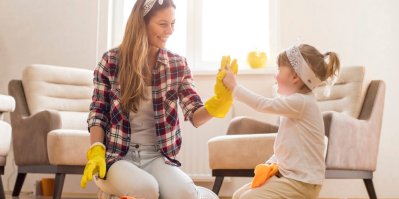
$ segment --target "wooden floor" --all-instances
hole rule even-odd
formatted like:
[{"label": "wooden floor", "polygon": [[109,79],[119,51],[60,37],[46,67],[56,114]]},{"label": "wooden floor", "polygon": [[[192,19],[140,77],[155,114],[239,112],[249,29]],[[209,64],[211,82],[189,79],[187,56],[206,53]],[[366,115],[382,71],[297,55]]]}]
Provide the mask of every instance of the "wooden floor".
[{"label": "wooden floor", "polygon": [[[6,199],[52,199],[52,197],[50,196],[35,196],[31,193],[21,193],[19,197],[12,197],[11,194],[6,193]],[[62,197],[62,199],[97,199],[97,197],[93,195],[94,196],[88,196],[84,197],[80,196],[70,196]],[[231,199],[231,197],[220,197],[220,199]]]},{"label": "wooden floor", "polygon": [[[51,195],[50,197],[40,196],[34,196],[31,194],[22,194],[18,197],[13,197],[9,195],[6,195],[6,199],[52,199]],[[83,199],[92,199],[97,197],[90,197],[86,198],[78,197],[62,197],[62,199],[78,199],[76,198]],[[219,199],[232,199],[229,197],[222,197]]]},{"label": "wooden floor", "polygon": [[[24,193],[26,194],[22,194],[18,197],[11,197],[10,194],[6,194],[6,199],[52,199],[52,197],[51,196],[47,197],[43,196],[33,196],[33,194],[28,194]],[[94,196],[83,197],[81,196],[69,196],[65,197],[62,197],[62,199],[96,199],[96,197]],[[231,199],[231,197],[220,197],[220,199]],[[319,198],[322,199],[339,199],[337,198]],[[366,199],[364,198],[347,198],[350,199]],[[394,198],[388,198],[391,199],[396,199]],[[386,199],[388,199],[387,197]]]},{"label": "wooden floor", "polygon": [[[6,195],[6,199],[52,199],[52,197],[51,196],[47,197],[43,196],[33,196],[33,194],[22,194],[18,197],[12,197],[11,195],[7,194]],[[95,199],[97,198],[93,196],[87,197],[69,196],[71,197],[62,197],[62,199],[91,199]],[[222,197],[219,199],[231,199],[231,197]]]},{"label": "wooden floor", "polygon": [[[52,199],[52,197],[38,196],[34,196],[31,194],[22,194],[18,197],[11,197],[10,195],[6,194],[6,199]],[[62,199],[96,199],[96,197],[95,196],[85,197],[74,196],[71,196],[67,197],[62,197]],[[231,199],[231,197],[220,197],[220,199]],[[319,198],[322,199],[339,199],[337,198]],[[347,198],[350,199],[366,199],[364,198]],[[388,198],[391,199],[396,199],[394,198]],[[386,199],[388,199],[387,197]]]},{"label": "wooden floor", "polygon": [[[6,199],[52,199],[52,196],[34,196],[31,192],[30,194],[26,193],[21,193],[19,197],[13,197],[9,194],[6,194]],[[83,197],[81,196],[68,196],[66,197],[62,197],[62,199],[91,199],[95,199],[98,197],[92,196]]]},{"label": "wooden floor", "polygon": [[[6,196],[6,199],[52,199],[52,197],[38,196],[32,196],[22,195],[18,197],[16,197]],[[62,197],[62,199],[78,199],[75,197],[72,198],[68,197]],[[82,199],[94,199],[92,198],[79,198]]]}]

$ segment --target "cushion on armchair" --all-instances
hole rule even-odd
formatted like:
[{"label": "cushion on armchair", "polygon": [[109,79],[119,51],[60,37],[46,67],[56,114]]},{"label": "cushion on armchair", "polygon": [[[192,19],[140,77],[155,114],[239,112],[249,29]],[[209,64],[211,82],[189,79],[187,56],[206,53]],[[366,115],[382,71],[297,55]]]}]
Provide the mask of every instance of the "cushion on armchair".
[{"label": "cushion on armchair", "polygon": [[11,126],[7,123],[3,121],[0,120],[0,166],[4,166],[6,162],[6,158],[8,154],[10,148],[11,138]]},{"label": "cushion on armchair", "polygon": [[11,125],[4,121],[2,121],[4,113],[14,111],[15,107],[15,101],[13,97],[5,95],[0,95],[0,166],[4,166],[6,162],[6,158],[10,149],[11,139]]},{"label": "cushion on armchair", "polygon": [[[13,97],[5,95],[1,95],[0,93],[0,116],[2,116],[2,113],[5,112],[10,112],[14,111],[15,107],[15,101]],[[2,119],[1,117],[0,119]]]},{"label": "cushion on armchair", "polygon": [[50,164],[57,165],[85,165],[87,161],[86,156],[86,152],[90,146],[90,140],[87,131],[66,129],[57,129],[48,133],[47,138],[48,142],[47,147],[48,151],[48,155]]},{"label": "cushion on armchair", "polygon": [[93,78],[93,72],[90,70],[75,68],[57,66],[39,65],[33,65],[26,68],[23,73],[22,80],[27,103],[29,108],[30,114],[33,115],[43,110],[55,110],[59,112],[61,118],[62,128],[67,129],[78,129],[87,130],[87,125],[86,121],[90,105],[93,88],[92,80]]},{"label": "cushion on armchair", "polygon": [[275,133],[271,133],[269,134],[258,134],[236,135],[232,135],[218,136],[209,140],[208,143],[208,150],[213,153],[209,153],[209,163],[211,169],[253,169],[257,165],[266,161],[273,153],[273,146],[275,137]]},{"label": "cushion on armchair", "polygon": [[331,96],[325,96],[323,95],[325,83],[313,90],[318,101],[318,104],[322,112],[327,111],[334,111],[348,115],[356,119],[359,116],[365,93],[366,82],[365,81],[365,68],[361,66],[342,67],[338,80],[331,90]]}]

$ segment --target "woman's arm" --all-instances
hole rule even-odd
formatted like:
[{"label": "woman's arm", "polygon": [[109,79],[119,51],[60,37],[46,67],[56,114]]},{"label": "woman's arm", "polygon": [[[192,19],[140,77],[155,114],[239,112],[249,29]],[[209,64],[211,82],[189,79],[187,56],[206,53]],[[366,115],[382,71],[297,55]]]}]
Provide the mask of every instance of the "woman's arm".
[{"label": "woman's arm", "polygon": [[103,54],[102,60],[98,64],[94,70],[93,85],[93,90],[92,101],[90,105],[88,119],[87,118],[88,127],[90,134],[90,143],[93,144],[97,142],[103,143],[105,134],[104,129],[106,129],[109,121],[107,115],[110,109],[110,101],[109,97],[110,95],[111,83],[109,71],[110,71],[108,60],[113,58],[115,53],[110,51]]},{"label": "woman's arm", "polygon": [[213,118],[208,112],[205,108],[205,106],[203,106],[199,108],[193,113],[192,124],[196,127],[198,127],[202,125],[208,121],[212,118]]},{"label": "woman's arm", "polygon": [[97,142],[103,143],[104,137],[104,130],[99,126],[92,126],[90,129],[90,141],[91,145]]}]

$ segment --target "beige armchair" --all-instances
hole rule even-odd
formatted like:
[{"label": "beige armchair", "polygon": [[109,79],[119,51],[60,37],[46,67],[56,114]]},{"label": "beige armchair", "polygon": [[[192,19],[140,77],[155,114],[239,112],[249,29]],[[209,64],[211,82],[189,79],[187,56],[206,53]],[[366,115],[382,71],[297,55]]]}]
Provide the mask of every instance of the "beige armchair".
[{"label": "beige armchair", "polygon": [[7,156],[10,148],[11,140],[11,127],[7,122],[3,121],[5,113],[14,111],[15,107],[15,103],[14,98],[10,97],[11,96],[1,95],[0,93],[0,199],[5,199],[5,195],[1,177],[4,173],[4,172],[6,161]]},{"label": "beige armchair", "polygon": [[82,174],[86,160],[86,152],[90,146],[89,135],[86,122],[92,93],[92,71],[88,70],[66,67],[43,65],[33,65],[28,67],[23,71],[22,80],[13,80],[9,82],[9,94],[15,98],[17,106],[15,112],[11,113],[12,135],[15,162],[18,167],[18,173],[12,196],[18,196],[23,185],[27,173],[48,173],[55,174],[55,188],[53,198],[60,199],[61,197],[64,180],[66,174]]},{"label": "beige armchair", "polygon": [[[379,141],[384,103],[385,85],[382,80],[374,80],[367,84],[364,80],[364,67],[344,67],[337,83],[333,88],[330,97],[322,96],[323,87],[319,87],[315,91],[320,108],[323,112],[325,127],[325,132],[328,139],[326,158],[326,179],[363,179],[370,198],[376,198],[376,194],[372,183],[373,173],[376,169]],[[213,138],[208,142],[210,168],[212,169],[212,175],[216,177],[213,189],[215,193],[219,192],[225,176],[240,177],[253,177],[253,170],[257,164],[264,163],[273,153],[273,146],[278,126],[248,117],[237,117],[231,121],[226,135]],[[366,153],[368,158],[363,158]]]}]

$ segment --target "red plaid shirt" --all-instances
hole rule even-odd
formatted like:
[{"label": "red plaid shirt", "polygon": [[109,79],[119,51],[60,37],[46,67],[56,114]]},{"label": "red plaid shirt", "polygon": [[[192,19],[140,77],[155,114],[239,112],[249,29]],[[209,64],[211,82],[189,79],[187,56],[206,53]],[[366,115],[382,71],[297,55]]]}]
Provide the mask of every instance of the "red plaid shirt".
[{"label": "red plaid shirt", "polygon": [[[152,72],[152,90],[153,106],[156,132],[161,153],[167,158],[167,162],[179,166],[181,165],[175,158],[180,149],[182,141],[181,132],[179,124],[177,105],[178,100],[184,114],[184,120],[192,120],[193,113],[204,104],[202,102],[194,87],[193,80],[185,58],[172,53],[164,49],[160,49],[156,64]],[[129,148],[131,133],[128,111],[122,110],[120,102],[120,86],[117,80],[118,68],[118,49],[112,49],[104,54],[101,60],[94,71],[94,88],[88,121],[88,128],[95,126],[103,127],[105,134],[106,157],[108,169],[111,164],[125,156]]]}]

